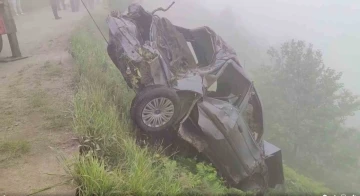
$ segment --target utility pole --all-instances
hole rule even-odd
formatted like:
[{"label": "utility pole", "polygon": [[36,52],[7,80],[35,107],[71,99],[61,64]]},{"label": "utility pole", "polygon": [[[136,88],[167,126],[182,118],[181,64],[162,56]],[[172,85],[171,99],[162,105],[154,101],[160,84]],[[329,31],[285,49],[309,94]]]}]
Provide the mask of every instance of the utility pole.
[{"label": "utility pole", "polygon": [[[20,50],[18,41],[16,33],[17,31],[16,25],[13,17],[11,12],[11,8],[9,3],[8,0],[0,0],[0,36],[7,34],[12,54],[12,57],[0,58],[0,62],[7,62],[14,61],[26,58],[28,57],[23,57]],[[0,44],[3,44],[2,39],[1,37],[1,42]]]}]

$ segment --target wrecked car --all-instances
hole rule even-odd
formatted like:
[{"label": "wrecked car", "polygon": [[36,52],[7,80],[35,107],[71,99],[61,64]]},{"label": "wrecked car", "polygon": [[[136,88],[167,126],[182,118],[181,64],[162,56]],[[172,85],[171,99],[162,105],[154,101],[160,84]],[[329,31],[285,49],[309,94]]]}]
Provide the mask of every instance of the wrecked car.
[{"label": "wrecked car", "polygon": [[174,25],[166,18],[156,15],[156,11],[164,11],[168,9],[159,8],[149,13],[139,4],[133,4],[128,7],[127,13],[112,12],[107,19],[109,30],[109,37],[108,54],[123,76],[128,86],[137,93],[131,105],[131,116],[136,125],[145,133],[160,137],[167,137],[171,135],[176,135],[195,148],[210,160],[229,185],[244,190],[265,190],[269,187],[273,187],[284,182],[281,153],[280,149],[262,139],[264,131],[262,105],[255,87],[237,58],[235,51],[219,36],[209,27],[190,29]]}]

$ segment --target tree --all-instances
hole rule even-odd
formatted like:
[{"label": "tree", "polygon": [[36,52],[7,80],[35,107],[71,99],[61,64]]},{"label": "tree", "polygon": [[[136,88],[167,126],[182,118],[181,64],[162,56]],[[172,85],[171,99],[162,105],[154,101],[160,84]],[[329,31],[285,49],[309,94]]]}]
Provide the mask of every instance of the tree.
[{"label": "tree", "polygon": [[353,95],[350,91],[346,90],[340,81],[341,77],[341,73],[329,68],[324,65],[321,52],[313,49],[313,46],[302,41],[292,40],[282,44],[279,49],[271,48],[267,51],[271,60],[268,65],[264,65],[254,72],[255,80],[255,85],[258,89],[263,101],[265,118],[266,138],[280,146],[283,150],[285,159],[293,163],[312,165],[317,165],[316,169],[332,164],[332,168],[338,167],[340,162],[334,162],[334,158],[338,157],[347,160],[353,166],[357,160],[353,158],[354,154],[348,154],[349,150],[341,147],[338,143],[344,143],[346,136],[352,131],[344,127],[344,122],[347,117],[353,115],[355,111],[359,110],[360,103],[357,96]]}]

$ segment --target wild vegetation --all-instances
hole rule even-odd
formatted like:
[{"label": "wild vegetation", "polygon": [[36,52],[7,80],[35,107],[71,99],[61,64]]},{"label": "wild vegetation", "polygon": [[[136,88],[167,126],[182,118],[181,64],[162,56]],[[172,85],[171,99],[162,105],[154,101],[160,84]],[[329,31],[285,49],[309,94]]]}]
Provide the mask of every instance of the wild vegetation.
[{"label": "wild vegetation", "polygon": [[30,145],[28,141],[0,141],[0,163],[1,163],[7,160],[18,157],[29,152],[30,150]]},{"label": "wild vegetation", "polygon": [[[212,195],[233,193],[234,194],[245,194],[241,191],[226,187],[222,179],[218,177],[215,169],[208,163],[198,162],[194,159],[183,158],[176,155],[170,156],[166,155],[161,147],[141,145],[135,136],[136,130],[133,126],[128,112],[134,93],[128,89],[120,73],[108,57],[104,43],[95,37],[95,28],[88,24],[75,32],[71,40],[71,51],[77,65],[77,75],[74,79],[77,87],[74,103],[73,126],[80,139],[83,155],[71,165],[68,169],[72,177],[78,186],[80,195],[114,195],[121,193],[142,195],[151,194],[187,194]],[[331,192],[326,187],[310,179],[298,174],[293,170],[285,166],[287,193],[315,193]],[[104,21],[103,17],[99,18]]]},{"label": "wild vegetation", "polygon": [[358,169],[358,156],[360,133],[356,130],[345,127],[344,123],[347,117],[353,115],[355,111],[359,110],[360,104],[358,97],[354,95],[340,83],[341,73],[327,67],[323,63],[321,51],[315,50],[311,44],[307,44],[303,41],[292,40],[281,45],[280,49],[270,48],[268,52],[271,61],[254,72],[255,85],[262,96],[267,127],[266,138],[280,147],[283,151],[286,163],[290,166],[297,169],[307,175],[324,182],[335,190],[340,191],[359,191],[360,175]]}]

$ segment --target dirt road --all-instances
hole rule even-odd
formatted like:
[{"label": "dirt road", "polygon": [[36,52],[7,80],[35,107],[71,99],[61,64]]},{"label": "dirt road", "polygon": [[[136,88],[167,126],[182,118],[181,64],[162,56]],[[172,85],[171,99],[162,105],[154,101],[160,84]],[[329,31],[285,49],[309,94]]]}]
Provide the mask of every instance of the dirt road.
[{"label": "dirt road", "polygon": [[[61,20],[55,20],[49,7],[39,11],[16,17],[16,22],[18,29],[18,38],[21,50],[24,56],[31,57],[20,61],[5,63],[0,63],[0,189],[0,195],[11,195],[15,194],[26,195],[33,192],[65,181],[64,170],[57,158],[59,150],[67,156],[75,154],[77,150],[77,143],[72,139],[74,135],[71,129],[71,102],[73,95],[72,71],[73,63],[67,50],[69,43],[70,34],[80,21],[86,15],[85,11],[74,13],[66,11],[60,11]],[[56,193],[61,195],[74,193],[74,187],[67,185],[54,188],[40,194]],[[4,49],[0,56],[9,56],[10,52],[7,39],[4,39]]]}]

